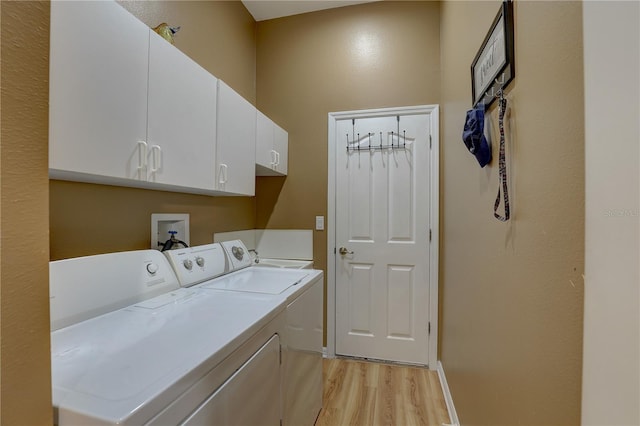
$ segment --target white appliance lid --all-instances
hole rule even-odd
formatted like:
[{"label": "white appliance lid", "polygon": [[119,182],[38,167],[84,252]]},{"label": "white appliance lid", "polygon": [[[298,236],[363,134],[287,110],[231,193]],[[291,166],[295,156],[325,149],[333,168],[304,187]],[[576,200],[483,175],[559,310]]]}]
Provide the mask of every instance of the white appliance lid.
[{"label": "white appliance lid", "polygon": [[283,292],[288,288],[301,282],[310,273],[299,270],[279,269],[271,268],[251,267],[225,276],[213,281],[202,284],[199,288],[205,288],[240,292],[261,293],[276,295]]},{"label": "white appliance lid", "polygon": [[167,295],[158,296],[162,299],[157,304],[151,299],[138,305],[115,311],[51,333],[53,402],[58,409],[59,420],[69,413],[73,416],[83,416],[112,424],[126,423],[143,424],[163,409],[168,401],[174,400],[194,383],[183,380],[186,375],[200,377],[232,352],[240,341],[254,333],[278,313],[284,305],[284,299],[261,295],[249,296],[231,292],[200,292],[189,289],[179,289],[172,292],[174,301],[165,304]]}]

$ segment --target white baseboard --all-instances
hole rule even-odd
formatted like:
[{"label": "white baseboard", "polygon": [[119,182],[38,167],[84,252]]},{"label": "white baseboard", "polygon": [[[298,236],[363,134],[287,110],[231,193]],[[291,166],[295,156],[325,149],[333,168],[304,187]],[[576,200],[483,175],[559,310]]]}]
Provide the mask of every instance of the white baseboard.
[{"label": "white baseboard", "polygon": [[460,426],[460,424],[455,408],[445,375],[444,369],[441,361],[437,361],[437,371],[440,381],[447,408],[448,413],[450,418],[450,424],[443,424],[443,426]]}]

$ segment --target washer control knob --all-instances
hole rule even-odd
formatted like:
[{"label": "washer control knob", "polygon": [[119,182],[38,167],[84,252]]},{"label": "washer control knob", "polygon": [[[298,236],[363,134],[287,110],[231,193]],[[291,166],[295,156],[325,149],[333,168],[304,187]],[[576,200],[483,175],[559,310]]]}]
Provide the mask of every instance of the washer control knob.
[{"label": "washer control knob", "polygon": [[193,262],[189,259],[185,259],[183,262],[183,266],[188,270],[191,270],[193,266]]},{"label": "washer control knob", "polygon": [[232,253],[237,260],[242,261],[244,257],[244,251],[242,247],[237,246],[233,246],[232,249]]},{"label": "washer control knob", "polygon": [[158,271],[159,267],[157,264],[153,263],[150,263],[146,265],[146,267],[147,271],[152,275],[156,273]]},{"label": "washer control knob", "polygon": [[205,263],[205,259],[203,257],[198,256],[195,260],[196,260],[196,264],[200,267],[203,267]]}]

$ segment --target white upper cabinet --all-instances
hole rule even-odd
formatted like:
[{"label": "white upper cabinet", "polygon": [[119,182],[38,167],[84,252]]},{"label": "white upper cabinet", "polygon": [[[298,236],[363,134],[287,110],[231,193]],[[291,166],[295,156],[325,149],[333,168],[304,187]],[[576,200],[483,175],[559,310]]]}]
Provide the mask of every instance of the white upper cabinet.
[{"label": "white upper cabinet", "polygon": [[257,115],[256,164],[255,168],[257,176],[281,176],[287,174],[288,150],[288,135],[286,131],[281,128],[265,115],[261,112],[257,110]]},{"label": "white upper cabinet", "polygon": [[256,129],[257,127],[256,146],[256,175],[267,175],[272,172],[272,168],[276,165],[276,152],[274,148],[274,138],[275,134],[273,128],[273,122],[264,114],[258,110],[257,114]]},{"label": "white upper cabinet", "polygon": [[148,169],[148,181],[157,183],[187,187],[192,189],[215,190],[215,173],[216,107],[217,79],[180,51],[154,32],[150,33],[149,73],[147,159]]},{"label": "white upper cabinet", "polygon": [[275,171],[285,176],[288,172],[288,133],[278,125],[274,123],[274,148],[277,154],[277,161]]},{"label": "white upper cabinet", "polygon": [[50,103],[50,174],[52,178],[217,195],[255,195],[255,165],[256,111],[255,107],[137,19],[115,1],[53,1],[51,6]]},{"label": "white upper cabinet", "polygon": [[256,133],[256,108],[221,80],[218,81],[217,127],[216,174],[217,190],[233,194],[254,196],[255,192],[255,155]]},{"label": "white upper cabinet", "polygon": [[65,178],[71,173],[130,179],[146,179],[144,161],[146,134],[148,54],[149,29],[115,2],[91,1],[82,2],[56,1],[51,3],[50,78],[50,133],[49,158],[52,177]]}]

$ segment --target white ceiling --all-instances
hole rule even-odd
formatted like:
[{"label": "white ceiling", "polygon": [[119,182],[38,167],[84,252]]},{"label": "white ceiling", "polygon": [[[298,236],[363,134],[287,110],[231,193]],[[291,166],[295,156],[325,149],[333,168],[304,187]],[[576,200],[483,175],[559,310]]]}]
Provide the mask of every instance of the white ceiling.
[{"label": "white ceiling", "polygon": [[373,0],[349,1],[325,0],[283,0],[279,1],[265,0],[243,0],[242,2],[257,22],[260,21],[310,12],[315,11],[352,5],[371,2]]}]

